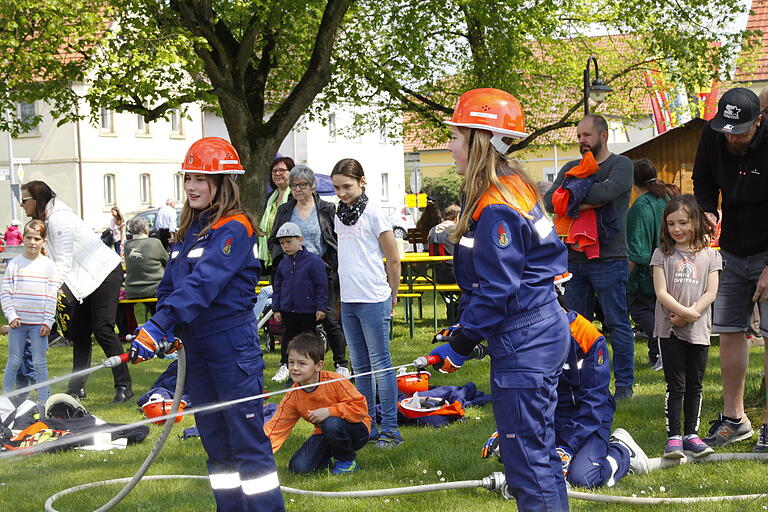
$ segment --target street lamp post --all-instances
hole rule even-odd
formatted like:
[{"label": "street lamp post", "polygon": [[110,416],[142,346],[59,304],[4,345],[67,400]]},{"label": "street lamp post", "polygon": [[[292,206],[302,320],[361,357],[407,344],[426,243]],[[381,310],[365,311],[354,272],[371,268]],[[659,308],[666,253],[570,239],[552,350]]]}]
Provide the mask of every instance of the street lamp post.
[{"label": "street lamp post", "polygon": [[[594,56],[590,56],[587,60],[585,69],[583,73],[583,81],[584,85],[583,92],[584,111],[585,116],[590,114],[589,103],[590,98],[597,103],[603,102],[609,93],[612,92],[612,88],[605,84],[599,75],[599,70],[597,61]],[[594,63],[595,77],[590,84],[590,62]]]}]

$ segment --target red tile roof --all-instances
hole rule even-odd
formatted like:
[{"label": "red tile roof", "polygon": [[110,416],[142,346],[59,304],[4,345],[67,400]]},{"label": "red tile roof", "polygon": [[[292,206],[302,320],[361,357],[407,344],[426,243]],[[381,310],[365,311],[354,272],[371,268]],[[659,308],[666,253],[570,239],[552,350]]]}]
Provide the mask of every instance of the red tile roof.
[{"label": "red tile roof", "polygon": [[738,69],[734,78],[735,81],[755,81],[768,80],[768,0],[752,0],[752,4],[751,8],[752,12],[747,21],[747,30],[758,30],[762,31],[761,41],[761,47],[757,49],[758,53],[757,63],[753,71],[745,71]]}]

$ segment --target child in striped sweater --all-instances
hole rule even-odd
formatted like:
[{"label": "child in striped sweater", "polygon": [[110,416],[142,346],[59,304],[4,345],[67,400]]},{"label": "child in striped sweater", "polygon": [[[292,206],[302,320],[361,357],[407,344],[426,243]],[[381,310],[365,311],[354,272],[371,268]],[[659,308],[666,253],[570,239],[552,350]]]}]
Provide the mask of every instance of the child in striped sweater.
[{"label": "child in striped sweater", "polygon": [[[54,318],[56,308],[57,292],[54,263],[42,253],[46,235],[45,224],[39,220],[32,220],[24,227],[23,238],[24,253],[9,261],[0,289],[0,304],[10,326],[8,337],[8,358],[3,379],[3,391],[8,392],[14,389],[17,371],[22,363],[24,346],[28,337],[30,341],[35,375],[38,382],[49,380],[46,360],[47,340]],[[50,392],[47,386],[38,389],[38,401],[44,406]]]}]

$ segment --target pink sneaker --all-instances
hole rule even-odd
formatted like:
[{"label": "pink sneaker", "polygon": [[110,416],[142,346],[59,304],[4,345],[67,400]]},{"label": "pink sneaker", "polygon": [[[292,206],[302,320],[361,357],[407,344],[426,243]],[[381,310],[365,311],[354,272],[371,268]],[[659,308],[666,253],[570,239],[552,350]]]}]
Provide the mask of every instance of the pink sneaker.
[{"label": "pink sneaker", "polygon": [[678,459],[686,457],[683,450],[683,440],[679,437],[670,437],[666,442],[664,450],[664,458],[673,459]]},{"label": "pink sneaker", "polygon": [[684,453],[695,458],[703,457],[715,452],[711,447],[704,443],[698,435],[693,434],[686,436],[683,440],[683,447]]}]

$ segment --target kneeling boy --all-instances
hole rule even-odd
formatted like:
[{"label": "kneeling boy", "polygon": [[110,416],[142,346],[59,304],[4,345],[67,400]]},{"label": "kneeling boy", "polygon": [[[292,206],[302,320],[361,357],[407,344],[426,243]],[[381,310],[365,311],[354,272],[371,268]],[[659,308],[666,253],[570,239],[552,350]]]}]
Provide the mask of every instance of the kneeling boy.
[{"label": "kneeling boy", "polygon": [[[265,424],[264,430],[271,440],[273,453],[279,450],[300,417],[315,425],[313,434],[292,457],[289,463],[289,471],[296,473],[307,473],[331,466],[332,459],[336,459],[331,469],[335,475],[355,472],[360,467],[355,460],[356,452],[366,445],[369,438],[371,423],[366,400],[347,379],[290,392],[285,395],[273,417]],[[299,334],[288,345],[288,367],[295,387],[314,384],[340,378],[339,374],[323,370],[324,342],[314,334]]]}]

